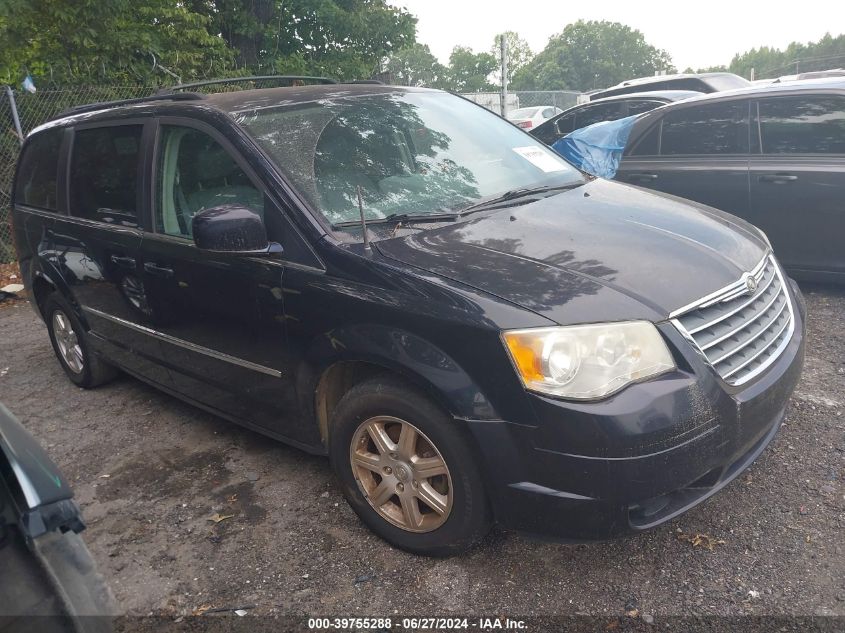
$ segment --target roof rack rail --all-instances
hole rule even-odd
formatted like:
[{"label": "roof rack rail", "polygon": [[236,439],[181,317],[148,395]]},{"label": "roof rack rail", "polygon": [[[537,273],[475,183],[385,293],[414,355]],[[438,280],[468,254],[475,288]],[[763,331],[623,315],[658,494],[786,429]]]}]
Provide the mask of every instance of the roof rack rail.
[{"label": "roof rack rail", "polygon": [[376,79],[359,79],[355,80],[350,80],[342,83],[350,84],[385,85],[384,82]]},{"label": "roof rack rail", "polygon": [[205,98],[205,95],[193,92],[177,93],[169,93],[165,94],[161,92],[145,97],[99,102],[69,108],[52,117],[56,119],[68,116],[105,109],[118,106],[138,104],[152,101],[169,100],[200,100]]},{"label": "roof rack rail", "polygon": [[172,93],[183,90],[220,84],[228,84],[249,81],[267,80],[284,81],[289,81],[292,83],[296,81],[309,81],[321,84],[334,84],[339,83],[335,80],[327,77],[311,76],[287,75],[265,75],[263,76],[249,76],[226,78],[214,80],[207,80],[177,85],[160,89],[158,94],[165,94]]}]

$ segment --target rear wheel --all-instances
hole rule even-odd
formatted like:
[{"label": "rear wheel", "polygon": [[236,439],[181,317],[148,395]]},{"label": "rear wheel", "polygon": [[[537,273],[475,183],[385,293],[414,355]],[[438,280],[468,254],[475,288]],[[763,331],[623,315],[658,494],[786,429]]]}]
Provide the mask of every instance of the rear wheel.
[{"label": "rear wheel", "polygon": [[44,305],[44,315],[53,349],[62,367],[72,382],[84,388],[91,388],[109,381],[117,374],[117,370],[93,353],[86,339],[86,334],[81,323],[73,310],[57,291],[46,298]]},{"label": "rear wheel", "polygon": [[391,378],[377,377],[354,386],[340,401],[333,415],[330,442],[330,457],[344,494],[353,509],[374,532],[395,546],[415,553],[442,556],[458,553],[477,543],[490,530],[491,518],[481,475],[466,438],[453,420],[422,394]]}]

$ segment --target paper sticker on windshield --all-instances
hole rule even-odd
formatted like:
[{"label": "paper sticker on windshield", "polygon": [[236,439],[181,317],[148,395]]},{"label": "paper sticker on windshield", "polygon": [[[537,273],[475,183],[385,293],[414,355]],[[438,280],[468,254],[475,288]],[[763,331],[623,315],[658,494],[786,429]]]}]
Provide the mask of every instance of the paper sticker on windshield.
[{"label": "paper sticker on windshield", "polygon": [[538,147],[529,146],[527,147],[517,147],[512,150],[518,154],[538,168],[545,172],[564,171],[567,165],[546,151]]}]

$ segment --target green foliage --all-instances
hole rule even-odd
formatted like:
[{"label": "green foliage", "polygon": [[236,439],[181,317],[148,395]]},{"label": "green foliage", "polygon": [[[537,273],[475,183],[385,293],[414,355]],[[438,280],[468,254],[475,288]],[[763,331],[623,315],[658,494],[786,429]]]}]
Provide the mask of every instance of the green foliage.
[{"label": "green foliage", "polygon": [[304,74],[325,75],[342,79],[368,78],[377,71],[384,56],[415,43],[416,18],[405,11],[388,5],[386,0],[187,0],[194,10],[210,17],[213,32],[219,32],[230,47],[236,51],[237,66],[250,69],[257,74]]},{"label": "green foliage", "polygon": [[440,87],[457,92],[475,92],[495,90],[496,86],[489,82],[489,77],[498,67],[497,59],[489,53],[482,52],[476,53],[466,47],[456,46],[451,53],[446,77]]},{"label": "green foliage", "polygon": [[215,65],[222,66],[230,63],[231,55],[223,40],[208,31],[208,17],[189,11],[184,4],[169,0],[5,0],[0,6],[0,39],[5,43],[0,50],[0,82],[17,84],[26,73],[57,83],[79,82],[79,78],[118,82],[156,81],[166,77],[158,66],[163,66],[185,78],[199,75]]},{"label": "green foliage", "polygon": [[817,42],[804,43],[794,42],[788,45],[784,50],[768,47],[755,48],[734,56],[729,66],[722,65],[700,69],[696,72],[706,72],[729,71],[750,79],[752,67],[755,72],[755,78],[775,78],[780,76],[840,67],[845,67],[845,34],[834,37],[828,32]]},{"label": "green foliage", "polygon": [[431,52],[428,46],[419,43],[415,43],[390,55],[384,65],[384,71],[389,73],[391,82],[401,85],[429,87],[435,87],[441,85],[445,80],[448,71]]},{"label": "green foliage", "polygon": [[87,82],[106,83],[172,83],[176,80],[167,70],[184,80],[239,74],[319,74],[345,79],[371,77],[385,56],[415,42],[416,17],[379,0],[5,0],[0,5],[0,82],[16,84],[29,72],[42,87],[45,80],[60,84]]},{"label": "green foliage", "polygon": [[648,44],[641,32],[616,22],[580,20],[566,26],[561,34],[551,37],[548,46],[513,76],[512,85],[513,90],[556,89],[585,90],[610,86],[627,79],[651,75],[658,70],[674,71],[669,54]]},{"label": "green foliage", "polygon": [[[500,38],[505,37],[507,43],[508,59],[508,70],[510,78],[518,71],[523,68],[533,59],[534,55],[528,43],[523,39],[514,31],[507,31],[496,36],[490,51],[497,61],[500,59]],[[500,80],[497,72],[497,79]]]}]

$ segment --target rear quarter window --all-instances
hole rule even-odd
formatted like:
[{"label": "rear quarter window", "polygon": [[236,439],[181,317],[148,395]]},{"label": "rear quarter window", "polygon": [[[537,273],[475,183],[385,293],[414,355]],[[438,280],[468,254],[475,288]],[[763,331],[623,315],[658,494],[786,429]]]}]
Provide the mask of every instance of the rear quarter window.
[{"label": "rear quarter window", "polygon": [[41,132],[31,138],[27,143],[20,158],[14,195],[15,204],[25,205],[47,210],[56,211],[58,207],[57,194],[58,190],[57,185],[58,162],[63,130],[58,129]]},{"label": "rear quarter window", "polygon": [[777,97],[759,101],[759,120],[763,154],[845,154],[845,97],[818,95],[806,97]]}]

